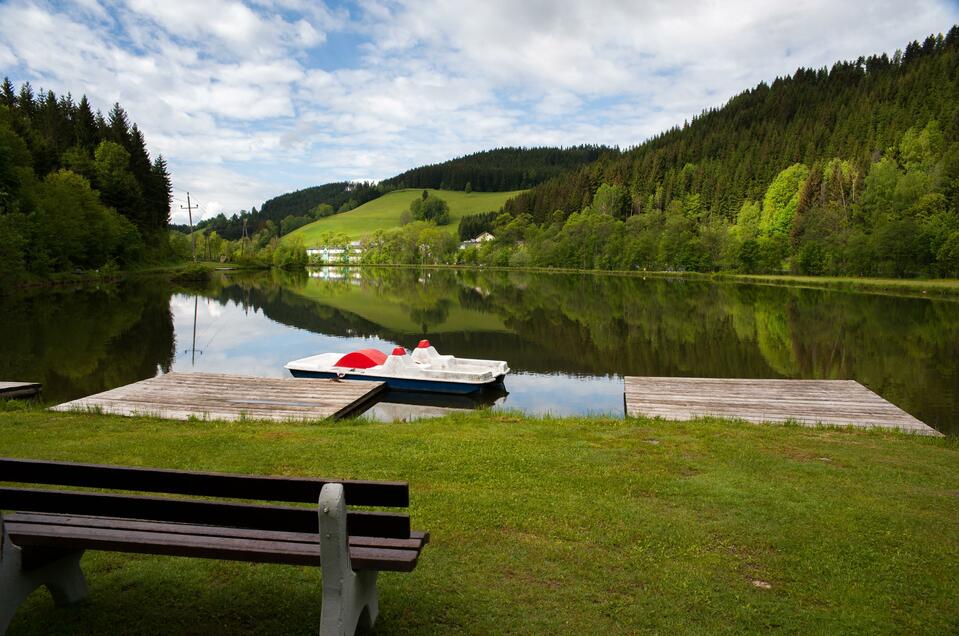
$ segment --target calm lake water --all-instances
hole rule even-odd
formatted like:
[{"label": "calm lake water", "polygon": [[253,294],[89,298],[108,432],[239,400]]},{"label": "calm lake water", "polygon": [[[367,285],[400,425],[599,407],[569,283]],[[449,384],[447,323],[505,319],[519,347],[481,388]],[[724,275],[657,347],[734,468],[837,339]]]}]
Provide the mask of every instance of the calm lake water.
[{"label": "calm lake water", "polygon": [[284,363],[314,353],[369,347],[413,346],[427,336],[442,354],[507,360],[514,371],[506,380],[506,393],[486,395],[483,399],[401,404],[390,398],[366,414],[379,419],[403,419],[483,404],[535,413],[623,415],[623,375],[855,379],[940,431],[959,434],[959,302],[768,286],[640,277],[390,269],[357,270],[323,269],[301,274],[222,272],[208,285],[186,288],[151,279],[98,288],[82,287],[3,298],[0,325],[0,379],[42,381],[47,401],[69,400],[170,371],[206,371],[285,377]]}]

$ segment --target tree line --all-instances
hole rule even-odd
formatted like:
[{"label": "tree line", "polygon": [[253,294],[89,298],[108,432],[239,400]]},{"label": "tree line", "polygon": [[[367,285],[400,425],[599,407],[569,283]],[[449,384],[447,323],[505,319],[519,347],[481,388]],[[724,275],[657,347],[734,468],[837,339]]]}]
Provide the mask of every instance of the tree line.
[{"label": "tree line", "polygon": [[162,155],[151,160],[143,133],[117,102],[106,117],[94,110],[85,95],[75,102],[71,95],[56,96],[51,90],[35,94],[29,82],[16,89],[7,78],[0,85],[0,277],[14,279],[23,273],[46,274],[58,271],[132,265],[154,255],[160,258],[168,254],[167,233],[172,188],[168,169]]},{"label": "tree line", "polygon": [[414,168],[382,182],[383,186],[390,189],[423,188],[454,190],[472,190],[488,192],[526,189],[580,166],[591,163],[605,155],[618,155],[618,149],[597,145],[581,145],[568,147],[505,147],[475,153],[439,163]]}]

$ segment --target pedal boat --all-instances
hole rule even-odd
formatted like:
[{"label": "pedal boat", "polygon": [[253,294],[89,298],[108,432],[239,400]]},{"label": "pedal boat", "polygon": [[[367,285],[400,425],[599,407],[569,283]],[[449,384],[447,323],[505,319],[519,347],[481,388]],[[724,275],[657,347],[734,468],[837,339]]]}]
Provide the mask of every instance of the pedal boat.
[{"label": "pedal boat", "polygon": [[429,392],[453,394],[472,394],[502,382],[509,369],[505,361],[459,358],[449,355],[441,355],[424,339],[409,355],[403,347],[396,347],[389,355],[377,349],[365,349],[346,353],[325,353],[289,362],[285,366],[295,378],[340,378],[356,380],[383,381],[391,390]]}]

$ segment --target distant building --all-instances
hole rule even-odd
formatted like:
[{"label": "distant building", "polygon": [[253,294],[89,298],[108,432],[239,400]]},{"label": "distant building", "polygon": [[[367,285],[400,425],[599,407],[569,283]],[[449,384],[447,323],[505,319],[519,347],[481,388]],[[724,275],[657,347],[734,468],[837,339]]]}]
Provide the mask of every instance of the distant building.
[{"label": "distant building", "polygon": [[478,246],[489,241],[495,240],[495,236],[488,232],[484,232],[471,240],[464,241],[459,244],[459,249],[466,249],[467,247]]},{"label": "distant building", "polygon": [[358,263],[362,255],[362,250],[360,241],[353,241],[347,246],[327,246],[311,247],[306,250],[307,255],[311,263],[320,264],[331,264]]}]

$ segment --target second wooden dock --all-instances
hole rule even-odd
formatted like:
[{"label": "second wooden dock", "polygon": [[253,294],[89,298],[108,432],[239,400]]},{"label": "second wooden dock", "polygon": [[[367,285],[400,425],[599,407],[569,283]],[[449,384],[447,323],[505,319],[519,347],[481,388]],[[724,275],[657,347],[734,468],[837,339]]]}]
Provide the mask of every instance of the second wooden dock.
[{"label": "second wooden dock", "polygon": [[105,413],[124,415],[142,415],[184,420],[192,418],[223,420],[256,419],[280,421],[297,420],[301,421],[343,417],[358,412],[386,387],[383,382],[340,380],[281,378],[268,378],[208,373],[183,373],[173,372],[52,407],[55,411],[77,411],[94,410]]},{"label": "second wooden dock", "polygon": [[626,414],[633,417],[644,416],[680,420],[711,416],[759,422],[779,422],[792,421],[811,425],[820,424],[869,428],[897,429],[925,435],[940,435],[937,431],[853,380],[731,379],[708,378],[625,377],[625,400]]},{"label": "second wooden dock", "polygon": [[39,396],[42,384],[33,382],[24,382],[0,381],[0,398],[4,399],[11,398],[23,398],[34,397]]}]

